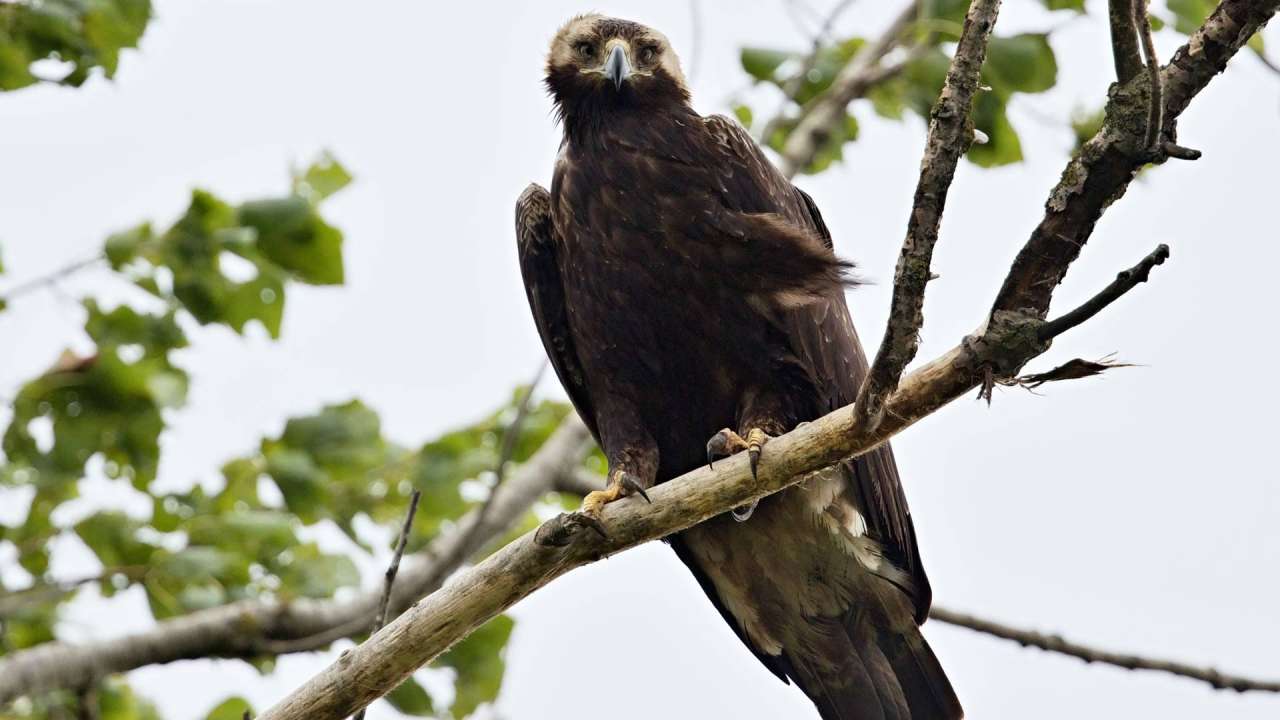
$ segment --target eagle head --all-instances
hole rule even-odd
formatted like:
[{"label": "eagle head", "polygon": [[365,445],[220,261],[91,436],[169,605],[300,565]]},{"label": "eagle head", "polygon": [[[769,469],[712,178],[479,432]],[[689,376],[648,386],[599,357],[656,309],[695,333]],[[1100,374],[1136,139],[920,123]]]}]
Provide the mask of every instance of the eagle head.
[{"label": "eagle head", "polygon": [[575,17],[561,27],[552,41],[546,64],[546,84],[563,119],[571,121],[583,113],[603,113],[622,108],[637,108],[667,103],[688,104],[689,95],[678,59],[667,38],[660,32],[635,22],[607,17],[597,14],[588,14]]}]

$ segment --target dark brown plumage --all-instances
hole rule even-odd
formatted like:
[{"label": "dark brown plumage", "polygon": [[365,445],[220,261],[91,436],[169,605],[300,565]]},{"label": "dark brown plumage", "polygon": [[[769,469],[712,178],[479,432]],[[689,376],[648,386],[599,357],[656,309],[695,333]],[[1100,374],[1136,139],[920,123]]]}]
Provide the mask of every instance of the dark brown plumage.
[{"label": "dark brown plumage", "polygon": [[[551,46],[546,81],[565,129],[550,192],[533,185],[517,203],[517,230],[522,272],[536,324],[560,380],[610,462],[610,490],[583,503],[588,515],[601,504],[676,476],[704,463],[705,443],[722,428],[778,434],[853,401],[868,367],[842,295],[850,266],[835,257],[830,235],[812,199],[777,172],[742,128],[722,116],[701,117],[691,109],[678,62],[664,36],[637,23],[583,15],[562,28]],[[814,475],[795,487],[764,500],[744,523],[726,514],[671,538],[671,545],[748,647],[780,678],[795,680],[826,718],[958,718],[962,713],[950,685],[917,627],[927,615],[931,595],[891,449],[887,447]]]}]

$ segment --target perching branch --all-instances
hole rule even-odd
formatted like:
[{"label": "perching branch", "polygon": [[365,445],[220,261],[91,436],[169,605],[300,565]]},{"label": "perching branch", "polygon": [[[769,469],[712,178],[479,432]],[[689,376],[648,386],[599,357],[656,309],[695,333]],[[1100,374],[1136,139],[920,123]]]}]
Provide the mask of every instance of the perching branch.
[{"label": "perching branch", "polygon": [[840,70],[825,93],[812,101],[802,113],[796,126],[790,134],[781,154],[779,168],[786,176],[791,177],[810,164],[831,133],[843,120],[849,103],[865,94],[870,88],[903,70],[903,63],[885,66],[880,63],[901,41],[902,36],[918,16],[918,2],[911,2],[880,36],[859,50],[852,60]]},{"label": "perching branch", "polygon": [[[709,468],[700,468],[652,489],[650,504],[633,499],[610,504],[600,513],[608,538],[580,531],[566,547],[546,547],[534,542],[535,532],[525,534],[453,580],[334,663],[262,715],[263,720],[310,720],[341,717],[373,701],[492,617],[569,570],[650,540],[661,538],[790,486],[837,461],[867,452],[993,376],[1008,377],[1049,347],[1039,336],[1053,291],[1089,235],[1106,205],[1118,196],[1145,158],[1145,102],[1136,108],[1139,123],[1121,122],[1119,113],[1134,110],[1114,97],[1107,124],[1079,158],[1074,159],[1050,202],[1041,228],[1057,230],[1048,236],[1037,230],[1010,270],[989,318],[980,330],[947,353],[907,375],[887,398],[882,419],[873,428],[862,415],[843,408],[772,440],[753,477],[742,454]],[[1276,12],[1280,0],[1225,0],[1164,71],[1166,128],[1250,36]],[[1055,243],[1073,243],[1074,251],[1062,252]],[[1047,253],[1032,253],[1044,243]]]},{"label": "perching branch", "polygon": [[934,606],[930,612],[931,619],[966,628],[981,633],[1016,642],[1025,647],[1034,647],[1050,652],[1072,656],[1090,663],[1100,663],[1131,670],[1148,670],[1162,672],[1207,683],[1215,689],[1230,689],[1238,692],[1255,691],[1280,693],[1280,681],[1266,681],[1224,674],[1211,667],[1198,667],[1179,662],[1152,658],[1132,654],[1111,652],[1071,642],[1058,635],[1050,635],[1012,627],[970,615]]},{"label": "perching branch", "polygon": [[970,114],[989,40],[1000,9],[1001,0],[975,0],[969,7],[955,54],[949,68],[943,89],[933,109],[920,173],[906,235],[896,269],[890,314],[881,344],[858,396],[855,412],[874,425],[878,420],[886,398],[896,387],[904,369],[917,353],[923,318],[922,310],[926,285],[931,278],[930,266],[948,193],[960,158],[973,141],[973,128]]},{"label": "perching branch", "polygon": [[[18,697],[61,688],[80,688],[88,679],[183,659],[215,657],[244,657],[321,649],[337,639],[368,632],[370,618],[378,608],[382,593],[381,587],[346,601],[298,599],[288,603],[249,600],[168,619],[141,633],[84,644],[50,643],[0,657],[0,706]],[[475,509],[459,519],[454,529],[435,537],[426,548],[405,558],[390,599],[391,614],[396,614],[439,586],[441,579],[505,532],[548,492],[557,488],[576,471],[591,442],[584,424],[571,415],[529,460],[522,464],[500,490],[482,520]],[[458,558],[450,567],[440,560]],[[480,522],[482,529],[472,530]]]}]

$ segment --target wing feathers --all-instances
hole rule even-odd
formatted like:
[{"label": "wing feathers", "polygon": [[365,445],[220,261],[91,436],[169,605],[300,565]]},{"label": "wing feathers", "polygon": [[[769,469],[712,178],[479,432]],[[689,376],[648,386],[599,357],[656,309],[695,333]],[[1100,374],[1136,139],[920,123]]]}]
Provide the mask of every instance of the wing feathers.
[{"label": "wing feathers", "polygon": [[515,224],[521,271],[530,307],[546,352],[557,375],[579,415],[594,435],[597,431],[595,413],[586,388],[585,379],[568,320],[564,290],[557,258],[550,212],[550,197],[547,190],[536,184],[530,184],[517,200]]}]

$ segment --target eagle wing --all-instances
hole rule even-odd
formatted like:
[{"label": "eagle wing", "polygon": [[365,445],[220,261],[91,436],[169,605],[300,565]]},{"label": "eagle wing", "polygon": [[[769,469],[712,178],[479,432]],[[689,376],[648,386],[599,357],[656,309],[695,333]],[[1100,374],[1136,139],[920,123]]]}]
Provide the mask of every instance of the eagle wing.
[{"label": "eagle wing", "polygon": [[552,366],[576,410],[593,435],[597,435],[596,416],[586,385],[581,363],[569,325],[564,287],[556,254],[556,246],[550,208],[550,195],[546,189],[534,183],[529,185],[517,200],[515,222],[519,261],[527,296],[537,329]]},{"label": "eagle wing", "polygon": [[[807,372],[822,400],[818,411],[826,413],[853,402],[869,367],[841,290],[836,290],[820,301],[785,310],[776,321],[782,326],[792,351]],[[719,153],[718,162],[710,165],[720,173],[721,201],[746,212],[779,213],[800,227],[815,232],[828,248],[832,248],[832,237],[813,198],[795,186],[775,168],[748,133],[735,121],[718,114],[704,118],[705,129]],[[918,623],[925,621],[931,601],[931,588],[920,561],[914,528],[891,447],[886,444],[845,464],[850,479],[842,493],[863,512],[868,534],[882,545],[888,558],[912,578],[912,587],[906,588],[913,599]]]}]

